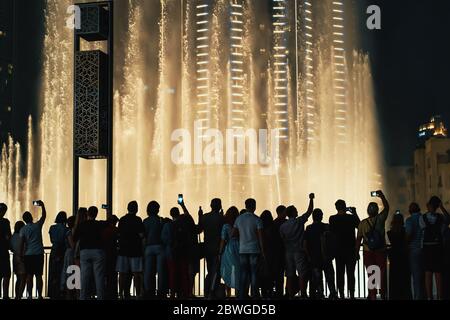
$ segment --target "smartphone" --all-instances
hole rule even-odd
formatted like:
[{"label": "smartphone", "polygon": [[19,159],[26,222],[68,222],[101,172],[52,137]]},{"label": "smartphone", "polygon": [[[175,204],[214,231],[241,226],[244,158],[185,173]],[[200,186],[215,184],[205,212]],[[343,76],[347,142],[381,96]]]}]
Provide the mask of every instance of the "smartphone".
[{"label": "smartphone", "polygon": [[347,209],[346,207],[346,211],[352,213],[353,213],[353,211],[352,207],[348,207]]},{"label": "smartphone", "polygon": [[110,207],[106,204],[103,204],[102,207],[103,210],[108,210],[109,208]]},{"label": "smartphone", "polygon": [[373,191],[372,193],[371,191],[371,197],[378,197],[379,195],[377,191]]},{"label": "smartphone", "polygon": [[39,201],[37,200],[35,201],[33,201],[33,206],[40,206],[39,203]]},{"label": "smartphone", "polygon": [[183,203],[184,199],[183,198],[183,194],[179,194],[178,197],[178,203],[181,204]]}]

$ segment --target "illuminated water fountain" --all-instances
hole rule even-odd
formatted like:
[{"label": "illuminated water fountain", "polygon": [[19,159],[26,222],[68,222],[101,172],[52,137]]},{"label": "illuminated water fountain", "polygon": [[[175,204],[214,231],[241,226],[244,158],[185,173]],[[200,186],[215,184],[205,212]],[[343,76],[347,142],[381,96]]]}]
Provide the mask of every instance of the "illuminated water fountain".
[{"label": "illuminated water fountain", "polygon": [[[147,201],[154,199],[160,201],[164,215],[176,202],[177,194],[182,193],[194,214],[200,204],[207,209],[211,197],[222,197],[225,207],[235,204],[242,208],[244,199],[251,196],[258,200],[258,209],[274,209],[280,203],[295,204],[304,210],[309,192],[316,192],[318,204],[330,215],[336,199],[341,198],[358,207],[366,206],[370,190],[380,188],[383,182],[376,111],[374,105],[369,61],[366,55],[354,51],[355,44],[345,34],[343,1],[279,1],[271,11],[261,9],[261,0],[140,0],[116,1],[116,51],[114,123],[115,132],[114,214],[124,215],[127,202],[136,199],[141,205],[142,217]],[[20,146],[11,139],[2,149],[0,172],[0,201],[6,201],[11,208],[9,218],[15,222],[24,210],[30,210],[32,199],[41,198],[47,203],[50,214],[53,218],[58,210],[71,210],[72,180],[72,65],[73,31],[65,28],[67,8],[72,0],[47,0],[41,103],[38,131],[33,133],[30,119],[27,159],[20,158]],[[270,174],[262,174],[268,165],[260,162],[251,164],[248,145],[244,163],[206,164],[203,158],[197,164],[193,152],[182,165],[172,162],[172,150],[181,141],[172,141],[172,133],[178,129],[187,129],[193,140],[195,123],[200,123],[202,137],[207,129],[217,129],[225,136],[227,128],[236,130],[233,137],[238,141],[247,129],[276,131],[277,139],[267,138],[269,163],[279,163],[279,170]],[[101,205],[105,200],[105,163],[81,161],[80,206]],[[279,157],[271,152],[274,142],[279,143]],[[214,140],[203,143],[204,151]],[[189,142],[194,150],[196,140]]]}]

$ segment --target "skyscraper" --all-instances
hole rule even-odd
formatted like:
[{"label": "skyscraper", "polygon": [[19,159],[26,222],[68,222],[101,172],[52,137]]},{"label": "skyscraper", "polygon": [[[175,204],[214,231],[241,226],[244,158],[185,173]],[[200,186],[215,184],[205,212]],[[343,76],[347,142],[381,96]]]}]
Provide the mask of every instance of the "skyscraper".
[{"label": "skyscraper", "polygon": [[13,99],[13,75],[14,71],[13,58],[13,40],[14,32],[13,28],[14,24],[14,4],[13,0],[2,0],[0,3],[0,141],[5,141],[7,135],[10,130],[10,122]]}]

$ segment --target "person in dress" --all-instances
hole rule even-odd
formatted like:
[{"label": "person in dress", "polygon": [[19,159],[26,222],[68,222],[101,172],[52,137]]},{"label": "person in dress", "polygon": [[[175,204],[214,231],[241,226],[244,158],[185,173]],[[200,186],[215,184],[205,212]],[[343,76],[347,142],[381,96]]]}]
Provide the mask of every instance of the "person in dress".
[{"label": "person in dress", "polygon": [[221,240],[219,252],[220,266],[220,274],[225,283],[227,290],[227,296],[231,297],[231,289],[238,289],[239,273],[239,239],[232,236],[233,227],[236,220],[239,215],[239,210],[235,207],[230,207],[227,211],[224,217],[225,219],[225,223],[222,228],[221,236]]}]

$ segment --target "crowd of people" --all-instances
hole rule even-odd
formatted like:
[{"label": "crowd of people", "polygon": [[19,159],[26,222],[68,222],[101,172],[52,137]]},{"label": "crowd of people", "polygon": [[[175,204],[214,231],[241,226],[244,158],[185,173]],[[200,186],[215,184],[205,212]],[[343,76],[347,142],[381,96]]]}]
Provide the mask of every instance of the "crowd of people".
[{"label": "crowd of people", "polygon": [[[368,299],[450,299],[450,217],[439,197],[432,197],[427,204],[427,212],[422,214],[418,204],[411,203],[407,219],[398,212],[390,216],[389,204],[383,192],[379,191],[375,195],[380,198],[383,206],[381,210],[376,202],[369,203],[367,210],[368,218],[361,220],[356,209],[340,199],[335,203],[336,213],[329,218],[329,224],[324,223],[322,210],[314,206],[315,194],[309,194],[309,208],[300,216],[295,206],[280,206],[276,208],[276,218],[267,209],[257,216],[255,199],[247,199],[243,211],[234,206],[223,212],[221,199],[212,199],[210,213],[204,213],[200,206],[197,224],[183,201],[170,210],[170,218],[161,218],[159,202],[151,201],[147,207],[147,218],[143,221],[138,215],[138,202],[128,203],[127,214],[120,218],[109,214],[106,221],[97,221],[97,207],[80,208],[74,217],[60,211],[49,231],[52,246],[48,266],[48,295],[50,299],[110,300],[131,298],[131,291],[139,299],[194,299],[194,280],[200,269],[200,261],[205,258],[207,274],[204,280],[204,298],[223,299],[235,296],[239,299],[292,299],[296,297],[316,299],[329,299],[353,299],[355,295],[355,268],[362,248],[364,264],[368,270],[379,270],[379,284],[369,287]],[[16,222],[12,234],[9,221],[5,218],[8,208],[6,204],[0,204],[0,280],[3,298],[7,300],[11,276],[10,257],[12,251],[16,299],[22,299],[26,288],[28,299],[33,297],[34,282],[38,298],[42,299],[44,254],[42,231],[47,215],[43,201],[37,201],[43,215],[35,222],[30,212],[24,212],[22,221]],[[68,285],[75,280],[71,277],[74,266],[80,269],[80,288]],[[389,260],[389,282],[386,275]],[[203,242],[199,241],[199,234],[203,234]],[[328,289],[324,289],[323,275]],[[391,220],[390,227],[385,226]]]}]

